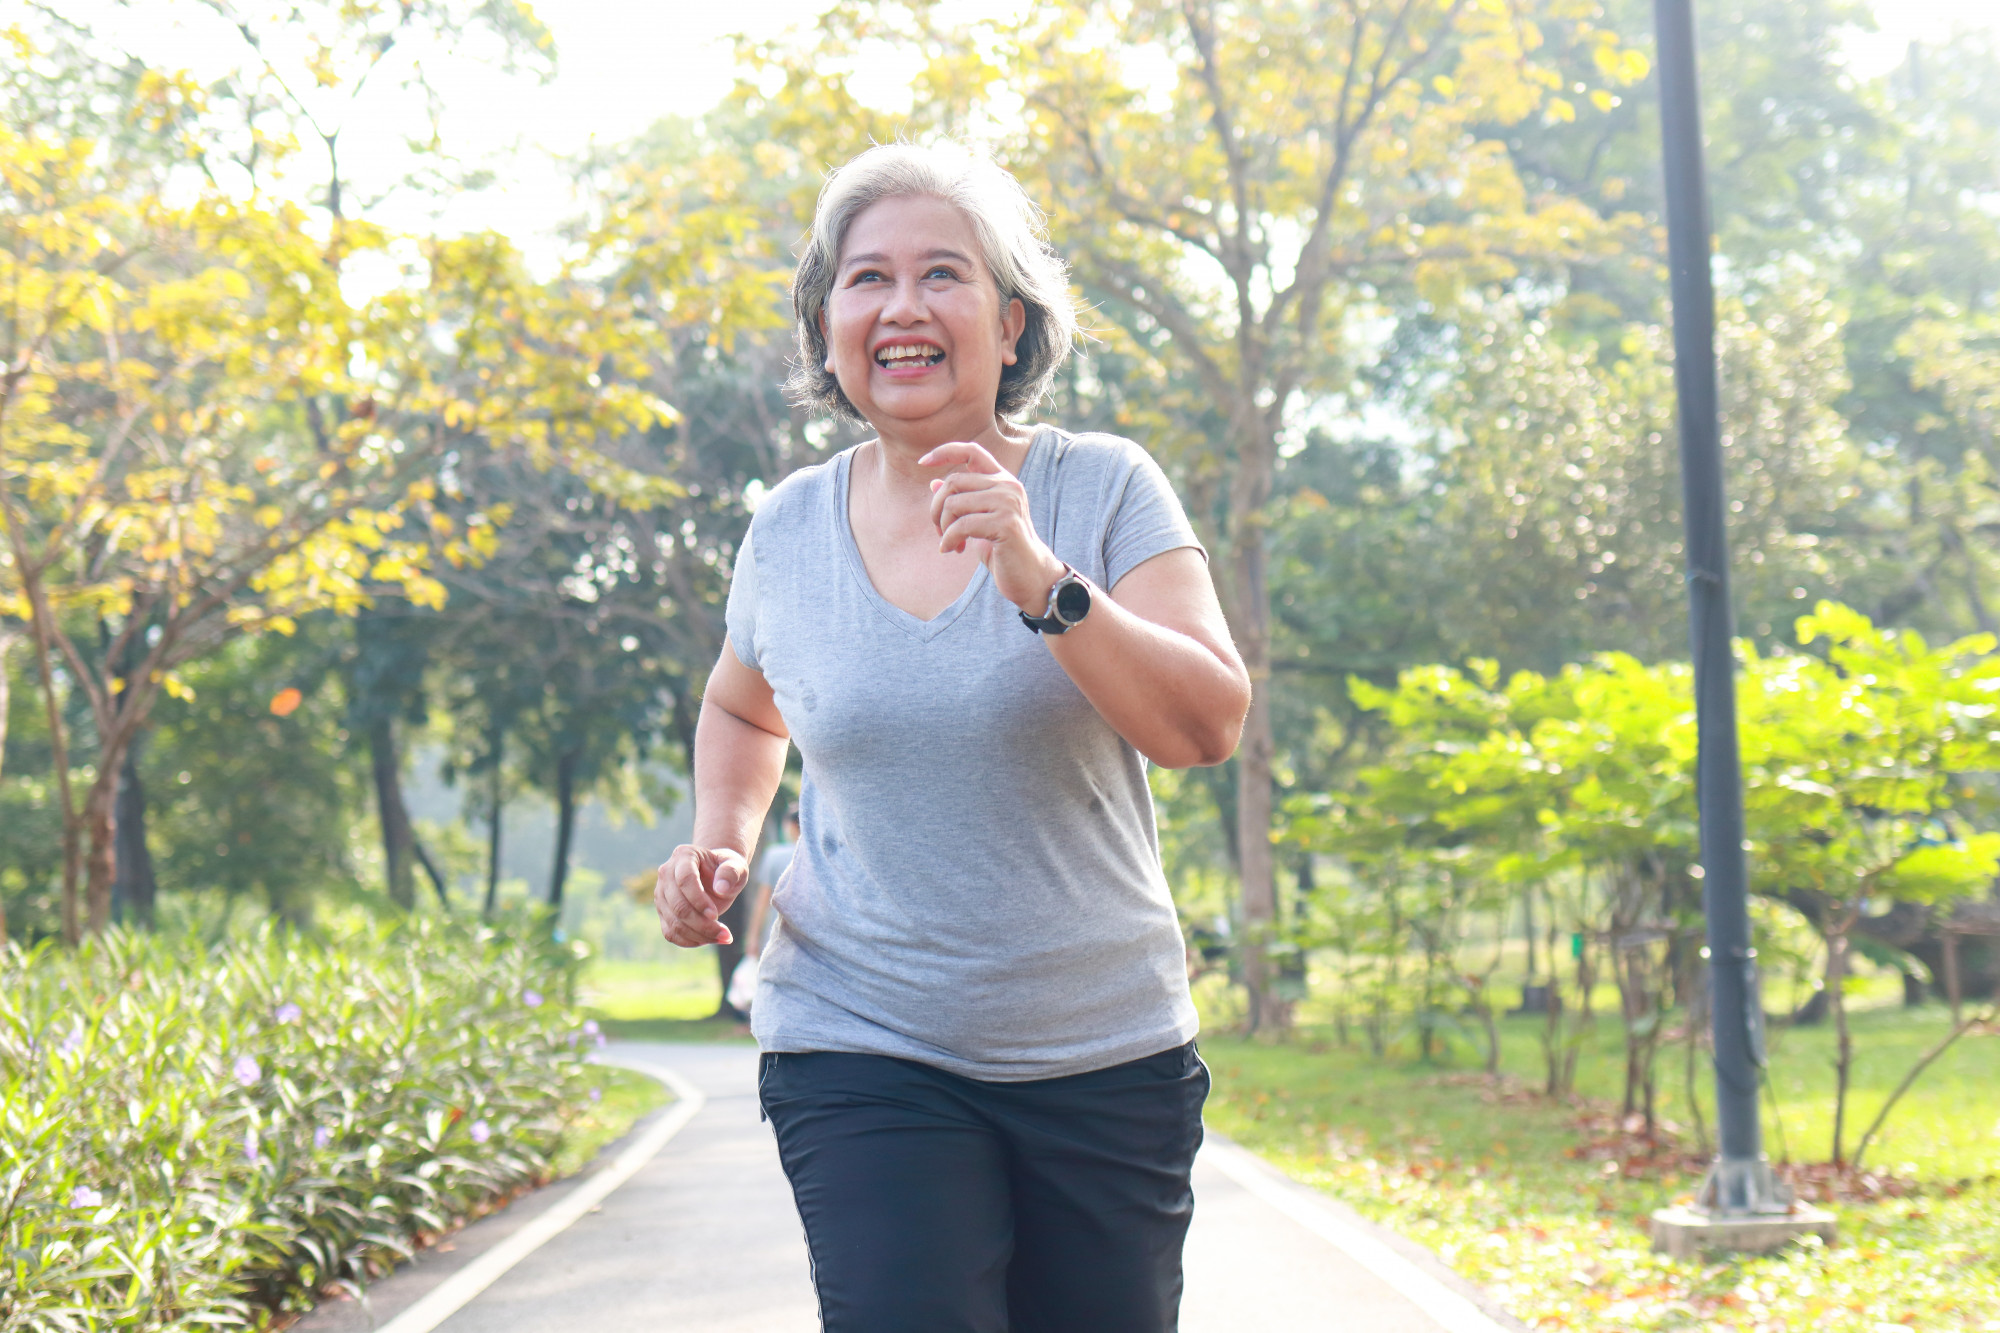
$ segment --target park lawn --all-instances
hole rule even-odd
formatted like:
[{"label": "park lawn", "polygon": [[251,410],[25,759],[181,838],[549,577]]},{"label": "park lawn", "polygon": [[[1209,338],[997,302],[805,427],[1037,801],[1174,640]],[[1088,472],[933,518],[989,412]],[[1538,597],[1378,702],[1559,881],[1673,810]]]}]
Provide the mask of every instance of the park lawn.
[{"label": "park lawn", "polygon": [[579,1002],[612,1038],[642,1041],[749,1041],[748,1027],[738,1021],[716,1017],[720,986],[713,948],[682,950],[663,944],[661,957],[636,960],[593,959],[586,966],[579,987]]},{"label": "park lawn", "polygon": [[[1619,1093],[1619,1032],[1614,1018],[1603,1020],[1580,1068],[1578,1103],[1552,1103],[1530,1091],[1540,1066],[1532,1018],[1503,1022],[1504,1065],[1514,1076],[1496,1089],[1461,1050],[1457,1067],[1374,1058],[1334,1044],[1328,1031],[1306,1027],[1285,1046],[1207,1035],[1202,1046],[1216,1077],[1208,1121],[1293,1174],[1432,1248],[1534,1327],[1600,1330],[1766,1330],[2000,1329],[2000,1036],[1970,1037],[1938,1064],[1898,1110],[1880,1164],[1915,1177],[1916,1195],[1839,1205],[1840,1243],[1829,1249],[1809,1244],[1775,1256],[1703,1263],[1670,1261],[1651,1252],[1642,1224],[1652,1209],[1692,1194],[1701,1158],[1689,1133],[1683,1151],[1642,1160],[1597,1099]],[[1800,1160],[1825,1157],[1832,1034],[1824,1028],[1775,1033],[1772,1080],[1788,1147]],[[1910,1012],[1884,1007],[1856,1015],[1857,1111],[1864,1119],[1946,1020],[1936,1007]],[[1663,1051],[1664,1113],[1685,1124],[1677,1047]]]},{"label": "park lawn", "polygon": [[671,1100],[671,1094],[659,1080],[638,1072],[605,1065],[589,1065],[584,1075],[591,1091],[588,1108],[569,1124],[563,1144],[553,1158],[552,1173],[557,1178],[568,1176],[590,1164],[603,1149],[629,1132],[637,1121]]}]

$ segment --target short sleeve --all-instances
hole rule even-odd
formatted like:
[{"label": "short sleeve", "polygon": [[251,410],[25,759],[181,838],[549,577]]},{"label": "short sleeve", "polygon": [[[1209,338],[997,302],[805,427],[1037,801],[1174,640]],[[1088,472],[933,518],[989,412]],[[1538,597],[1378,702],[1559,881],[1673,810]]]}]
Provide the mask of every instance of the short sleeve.
[{"label": "short sleeve", "polygon": [[738,548],[725,611],[725,622],[728,640],[738,659],[753,670],[761,670],[756,647],[756,631],[758,608],[756,566],[751,533],[746,531],[744,539]]},{"label": "short sleeve", "polygon": [[1123,484],[1114,488],[1104,532],[1104,553],[1107,588],[1114,588],[1127,573],[1157,555],[1176,549],[1192,548],[1207,555],[1162,468],[1135,443],[1129,446],[1131,465],[1125,471]]}]

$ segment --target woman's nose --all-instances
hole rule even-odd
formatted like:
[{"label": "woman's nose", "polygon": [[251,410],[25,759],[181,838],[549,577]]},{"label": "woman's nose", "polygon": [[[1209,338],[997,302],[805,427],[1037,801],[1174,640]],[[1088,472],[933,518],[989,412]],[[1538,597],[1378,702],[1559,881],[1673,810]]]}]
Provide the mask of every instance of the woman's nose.
[{"label": "woman's nose", "polygon": [[921,283],[914,279],[898,279],[895,284],[890,298],[884,305],[881,316],[883,322],[899,325],[920,322],[927,318],[927,308]]}]

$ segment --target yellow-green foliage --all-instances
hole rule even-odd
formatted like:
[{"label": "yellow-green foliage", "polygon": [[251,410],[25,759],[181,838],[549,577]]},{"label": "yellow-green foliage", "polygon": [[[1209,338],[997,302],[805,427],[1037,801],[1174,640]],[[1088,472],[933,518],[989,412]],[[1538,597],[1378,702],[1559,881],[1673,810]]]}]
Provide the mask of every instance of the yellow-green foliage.
[{"label": "yellow-green foliage", "polygon": [[353,1283],[507,1192],[543,1179],[587,1095],[582,1062],[596,1035],[566,1003],[573,959],[533,939],[414,921],[324,944],[272,929],[223,946],[114,932],[71,953],[50,947],[0,956],[0,1331],[146,1329],[203,1325],[257,1327],[331,1283]]}]

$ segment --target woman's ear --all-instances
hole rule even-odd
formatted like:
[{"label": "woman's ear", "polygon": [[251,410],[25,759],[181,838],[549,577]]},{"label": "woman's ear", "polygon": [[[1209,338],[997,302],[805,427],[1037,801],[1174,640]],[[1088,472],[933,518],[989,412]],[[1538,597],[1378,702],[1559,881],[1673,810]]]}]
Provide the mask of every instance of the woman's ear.
[{"label": "woman's ear", "polygon": [[1015,365],[1018,361],[1017,343],[1025,331],[1026,319],[1025,305],[1018,297],[1009,301],[1001,322],[1002,360],[1004,365]]}]

